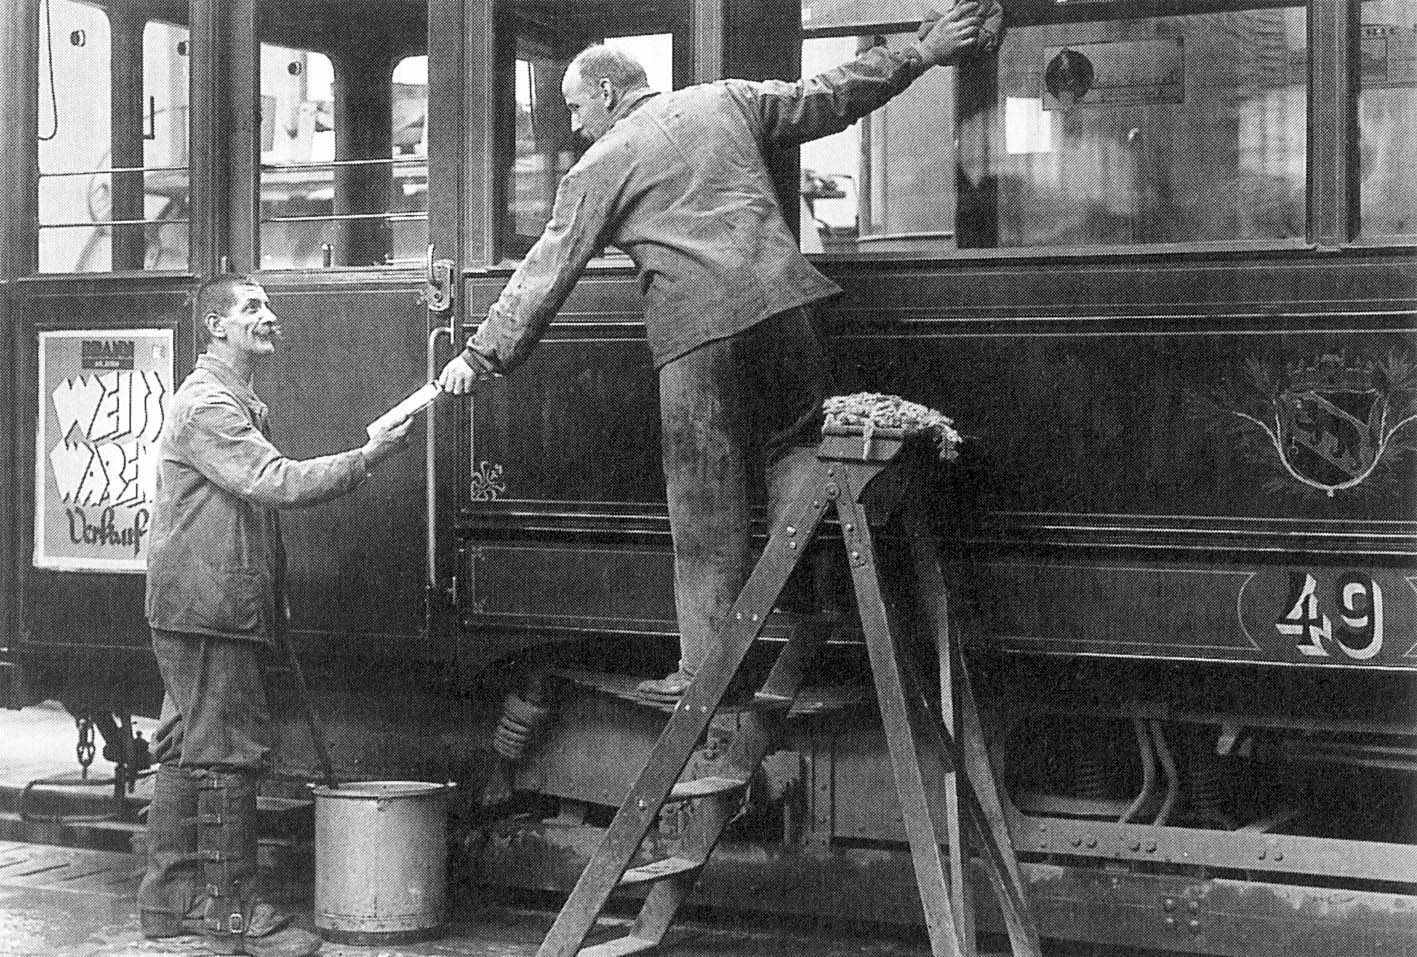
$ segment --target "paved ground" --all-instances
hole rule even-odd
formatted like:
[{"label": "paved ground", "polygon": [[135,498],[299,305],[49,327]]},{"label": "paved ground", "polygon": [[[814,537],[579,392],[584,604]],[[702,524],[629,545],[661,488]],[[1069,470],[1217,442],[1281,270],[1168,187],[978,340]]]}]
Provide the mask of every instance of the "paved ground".
[{"label": "paved ground", "polygon": [[[210,953],[197,937],[158,942],[141,938],[133,900],[142,872],[142,860],[131,855],[0,842],[0,957],[127,957],[131,955],[189,957]],[[551,912],[495,903],[473,908],[449,924],[441,940],[421,944],[363,947],[326,943],[323,953],[329,957],[532,957],[554,916]],[[836,937],[832,939],[762,927],[690,924],[676,931],[671,937],[674,957],[727,957],[731,955],[772,955],[776,957],[905,957],[923,952],[918,943]],[[623,933],[628,920],[613,918],[602,922],[601,938]],[[308,910],[298,918],[310,927]]]},{"label": "paved ground", "polygon": [[[0,840],[0,957],[118,957],[162,955],[193,957],[209,953],[198,937],[156,942],[141,938],[134,900],[144,861],[136,855]],[[821,936],[802,926],[786,928],[765,923],[748,925],[729,918],[710,923],[690,922],[677,927],[668,941],[674,957],[912,957],[929,953],[924,938],[889,939],[849,935]],[[480,957],[532,957],[555,916],[554,912],[496,900],[457,906],[441,940],[421,944],[360,947],[327,943],[323,952],[328,957],[448,957],[465,954]],[[76,775],[74,720],[57,705],[50,703],[17,711],[0,710],[0,788],[13,793],[35,778]],[[629,921],[612,917],[604,921],[596,939],[622,935]],[[89,772],[92,777],[110,776],[113,766],[97,756]],[[313,925],[309,900],[293,907],[306,927]],[[145,736],[151,737],[151,722],[138,723]]]}]

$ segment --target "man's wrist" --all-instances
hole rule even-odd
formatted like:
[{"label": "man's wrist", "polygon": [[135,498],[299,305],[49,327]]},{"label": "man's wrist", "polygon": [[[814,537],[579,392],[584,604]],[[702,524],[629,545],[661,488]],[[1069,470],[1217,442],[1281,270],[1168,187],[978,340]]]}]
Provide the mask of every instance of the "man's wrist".
[{"label": "man's wrist", "polygon": [[470,342],[462,351],[461,356],[464,363],[475,372],[489,373],[495,371],[492,362],[480,352],[474,349]]},{"label": "man's wrist", "polygon": [[917,77],[927,71],[931,65],[926,59],[918,43],[913,43],[900,50],[900,54],[906,61],[912,71],[912,78]]}]

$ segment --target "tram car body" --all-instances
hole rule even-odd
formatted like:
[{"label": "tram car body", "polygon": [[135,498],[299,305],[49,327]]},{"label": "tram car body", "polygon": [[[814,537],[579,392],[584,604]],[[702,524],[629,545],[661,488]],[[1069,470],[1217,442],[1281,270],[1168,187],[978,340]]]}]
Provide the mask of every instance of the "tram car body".
[{"label": "tram car body", "polygon": [[[819,311],[841,391],[891,392],[946,412],[968,438],[963,458],[931,487],[932,528],[951,573],[1015,845],[1043,936],[1217,955],[1405,953],[1417,950],[1417,748],[1412,674],[1417,667],[1417,185],[1417,27],[1412,0],[1179,0],[1156,3],[1005,1],[1009,30],[996,56],[932,73],[846,133],[772,157],[786,211],[798,213],[804,251],[846,291]],[[225,266],[257,273],[284,322],[285,347],[258,380],[282,449],[300,458],[360,444],[364,425],[427,379],[478,321],[545,222],[557,180],[574,159],[558,88],[564,64],[589,41],[624,43],[644,58],[659,89],[730,76],[795,79],[912,32],[913,5],[719,0],[4,0],[0,31],[6,122],[0,129],[3,367],[0,427],[0,691],[11,708],[51,697],[118,736],[117,754],[135,756],[122,716],[157,713],[161,692],[142,614],[145,447],[198,348],[188,299],[199,277]],[[481,880],[566,891],[665,722],[627,689],[673,665],[676,648],[671,553],[658,446],[657,392],[631,263],[611,248],[592,265],[527,365],[464,400],[442,399],[417,433],[427,452],[392,460],[355,496],[285,516],[294,633],[341,776],[458,779],[487,799],[462,837]],[[839,629],[701,887],[712,905],[910,924],[921,914],[859,636]],[[850,619],[827,538],[797,604]],[[282,773],[314,776],[315,761],[295,710],[281,718]],[[689,770],[712,773],[713,733]],[[980,925],[999,926],[981,882]],[[782,624],[771,622],[758,650],[769,656]]]}]

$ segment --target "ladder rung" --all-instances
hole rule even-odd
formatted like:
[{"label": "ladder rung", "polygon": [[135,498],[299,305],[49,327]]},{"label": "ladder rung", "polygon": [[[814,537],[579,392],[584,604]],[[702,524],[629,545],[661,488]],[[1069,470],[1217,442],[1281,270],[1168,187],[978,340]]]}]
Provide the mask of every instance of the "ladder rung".
[{"label": "ladder rung", "polygon": [[743,780],[721,777],[706,777],[676,784],[670,792],[668,801],[687,801],[715,795],[729,793],[743,789],[748,783]]},{"label": "ladder rung", "polygon": [[624,957],[652,949],[657,946],[656,941],[632,936],[619,937],[579,950],[579,957]]},{"label": "ladder rung", "polygon": [[758,691],[747,705],[750,710],[788,710],[794,701],[791,697],[771,693],[763,691]]},{"label": "ladder rung", "polygon": [[657,881],[692,872],[702,867],[702,863],[684,858],[670,857],[627,870],[619,882],[621,886]]}]

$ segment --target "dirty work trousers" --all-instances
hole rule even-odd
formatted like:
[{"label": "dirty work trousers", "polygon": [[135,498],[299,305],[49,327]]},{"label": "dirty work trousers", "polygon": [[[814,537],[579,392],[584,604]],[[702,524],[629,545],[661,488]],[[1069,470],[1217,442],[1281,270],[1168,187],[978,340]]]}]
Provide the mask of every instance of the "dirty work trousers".
[{"label": "dirty work trousers", "polygon": [[659,374],[663,461],[675,562],[676,608],[681,637],[681,671],[696,675],[711,650],[715,636],[752,569],[749,530],[749,491],[753,461],[763,462],[770,520],[774,521],[814,462],[830,378],[823,348],[807,310],[799,308],[777,314],[739,334],[704,344],[662,366]]},{"label": "dirty work trousers", "polygon": [[265,649],[259,642],[152,630],[153,643],[166,694],[152,752],[160,765],[147,820],[148,867],[137,898],[141,909],[182,916],[204,897],[206,883],[198,847],[198,803],[202,782],[235,774],[251,780],[268,765],[271,745],[271,721],[259,660]]}]

